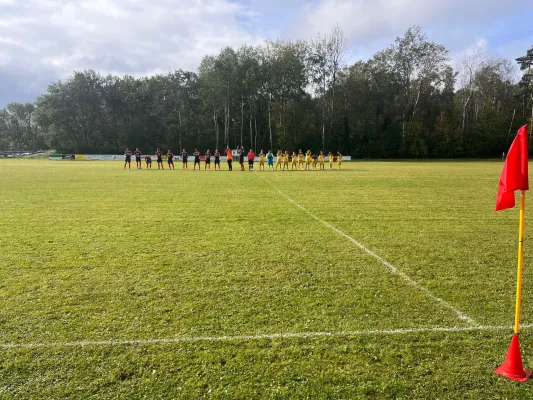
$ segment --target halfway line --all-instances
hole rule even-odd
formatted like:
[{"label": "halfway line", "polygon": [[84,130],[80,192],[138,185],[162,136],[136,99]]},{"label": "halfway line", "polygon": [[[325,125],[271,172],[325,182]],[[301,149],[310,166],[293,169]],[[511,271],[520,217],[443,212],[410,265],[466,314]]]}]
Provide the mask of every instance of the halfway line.
[{"label": "halfway line", "polygon": [[[157,344],[171,344],[193,342],[222,342],[267,340],[286,339],[308,339],[324,337],[326,338],[341,337],[350,337],[368,335],[394,335],[426,333],[478,331],[494,331],[507,330],[512,331],[514,327],[508,326],[484,326],[479,325],[468,327],[436,327],[395,329],[348,331],[324,332],[281,333],[277,334],[242,335],[236,336],[206,336],[151,339],[113,340],[91,341],[58,342],[40,343],[0,343],[0,348],[8,349],[27,348],[77,347],[92,346],[144,345]],[[531,328],[533,325],[522,325],[521,328]]]},{"label": "halfway line", "polygon": [[342,236],[349,240],[359,248],[379,261],[388,268],[390,272],[396,274],[406,281],[414,287],[424,292],[430,298],[456,313],[459,318],[460,319],[474,326],[478,324],[474,320],[464,313],[456,308],[451,304],[439,297],[435,295],[428,289],[415,281],[405,273],[399,270],[387,261],[347,234],[329,223],[321,219],[306,209],[296,201],[286,195],[269,180],[258,174],[257,175],[262,179],[269,183],[280,195],[284,197],[294,205],[299,208],[317,221],[323,224]]}]

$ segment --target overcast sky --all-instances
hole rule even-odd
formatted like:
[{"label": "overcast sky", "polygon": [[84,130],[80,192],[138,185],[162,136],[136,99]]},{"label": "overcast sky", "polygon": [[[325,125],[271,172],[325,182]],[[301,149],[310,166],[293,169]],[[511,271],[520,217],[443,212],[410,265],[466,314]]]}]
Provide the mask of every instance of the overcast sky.
[{"label": "overcast sky", "polygon": [[475,45],[483,46],[488,53],[513,59],[524,54],[533,44],[533,0],[309,0],[21,0],[0,0],[0,108],[12,101],[34,101],[38,95],[45,92],[48,83],[67,76],[74,70],[92,68],[104,73],[140,76],[181,68],[195,71],[203,55],[216,52],[223,47],[260,43],[265,39],[310,39],[320,32],[329,32],[337,23],[342,27],[349,41],[350,60],[367,59],[376,51],[384,48],[411,25],[420,25],[431,39],[446,46],[455,63],[467,49]]}]

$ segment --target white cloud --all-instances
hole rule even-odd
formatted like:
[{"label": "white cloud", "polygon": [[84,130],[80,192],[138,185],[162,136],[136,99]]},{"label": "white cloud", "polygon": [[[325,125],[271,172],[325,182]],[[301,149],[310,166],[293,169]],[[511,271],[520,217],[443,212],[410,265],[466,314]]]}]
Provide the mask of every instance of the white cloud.
[{"label": "white cloud", "polygon": [[[94,68],[104,73],[140,75],[180,68],[194,70],[204,55],[217,52],[224,46],[238,46],[245,43],[252,44],[258,42],[257,35],[247,22],[255,18],[254,12],[245,6],[230,0],[47,0],[31,0],[24,2],[0,0],[0,107],[4,106],[6,94],[1,90],[3,80],[20,77],[20,91],[24,92],[29,76],[36,82],[54,75],[56,79],[66,76],[76,69]],[[10,93],[11,99],[18,100],[20,93]]]},{"label": "white cloud", "polygon": [[[307,39],[316,37],[317,33],[329,33],[337,24],[342,28],[348,40],[349,48],[348,60],[352,62],[361,59],[368,59],[376,52],[383,49],[393,42],[395,38],[402,35],[410,26],[417,25],[421,26],[430,39],[445,46],[450,52],[452,64],[469,48],[474,47],[481,39],[486,41],[484,46],[497,54],[501,54],[506,57],[513,58],[511,54],[498,42],[507,39],[510,24],[516,23],[516,19],[533,11],[533,4],[525,0],[509,0],[505,2],[498,0],[367,0],[319,0],[302,6],[299,14],[286,29],[286,34],[292,38]],[[529,23],[523,20],[524,26],[521,32],[514,32],[515,36],[527,36]],[[525,43],[521,39],[520,46]]]},{"label": "white cloud", "polygon": [[194,71],[204,55],[218,52],[222,47],[261,43],[263,37],[308,39],[329,31],[339,23],[351,43],[350,61],[367,58],[388,45],[411,25],[421,25],[431,39],[447,46],[453,61],[480,40],[486,40],[488,50],[515,59],[533,44],[530,21],[518,26],[514,18],[526,19],[533,9],[533,3],[527,0],[431,0],[154,0],[0,0],[0,109],[9,101],[32,101],[39,94],[44,92],[48,83],[70,74],[74,70],[93,68],[103,73],[126,74],[139,76],[181,68]]},{"label": "white cloud", "polygon": [[488,43],[486,38],[478,38],[469,46],[459,50],[451,52],[450,56],[451,64],[454,69],[459,69],[462,63],[468,59],[471,59],[474,55],[480,59],[484,59],[489,56]]},{"label": "white cloud", "polygon": [[316,3],[310,3],[304,6],[288,31],[292,36],[307,39],[315,36],[317,32],[330,32],[337,24],[341,26],[351,43],[361,43],[367,41],[375,41],[392,35],[398,36],[411,25],[420,25],[426,28],[430,26],[447,30],[448,34],[455,35],[461,30],[462,24],[475,23],[482,21],[489,17],[515,12],[524,4],[524,0],[509,0],[505,2],[498,0],[436,0],[431,1],[423,0],[321,0]]}]

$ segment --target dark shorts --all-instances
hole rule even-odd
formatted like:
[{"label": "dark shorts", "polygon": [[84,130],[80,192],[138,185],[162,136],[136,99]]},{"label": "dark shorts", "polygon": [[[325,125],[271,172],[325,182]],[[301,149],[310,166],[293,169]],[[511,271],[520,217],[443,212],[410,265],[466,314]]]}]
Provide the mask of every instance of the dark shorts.
[{"label": "dark shorts", "polygon": [[197,163],[200,164],[200,158],[195,158],[195,159],[194,163],[197,164]]},{"label": "dark shorts", "polygon": [[141,162],[141,157],[136,157],[136,162]]},{"label": "dark shorts", "polygon": [[150,159],[146,160],[145,160],[147,164],[151,164],[152,162],[152,160]]},{"label": "dark shorts", "polygon": [[131,157],[126,156],[125,161],[126,162],[131,162]]},{"label": "dark shorts", "polygon": [[249,160],[248,163],[250,166],[253,166],[254,162],[254,160]]},{"label": "dark shorts", "polygon": [[183,160],[183,163],[187,163],[188,161],[188,159],[187,158],[183,158],[182,162]]},{"label": "dark shorts", "polygon": [[208,158],[206,158],[205,161],[206,164],[210,164],[210,159]]},{"label": "dark shorts", "polygon": [[170,164],[173,165],[174,164],[173,159],[168,159],[167,161],[170,166]]},{"label": "dark shorts", "polygon": [[157,163],[163,163],[163,162],[162,158],[158,158],[157,161]]},{"label": "dark shorts", "polygon": [[268,159],[268,164],[269,166],[273,166],[273,159]]},{"label": "dark shorts", "polygon": [[214,163],[216,164],[220,164],[220,159],[215,158]]}]

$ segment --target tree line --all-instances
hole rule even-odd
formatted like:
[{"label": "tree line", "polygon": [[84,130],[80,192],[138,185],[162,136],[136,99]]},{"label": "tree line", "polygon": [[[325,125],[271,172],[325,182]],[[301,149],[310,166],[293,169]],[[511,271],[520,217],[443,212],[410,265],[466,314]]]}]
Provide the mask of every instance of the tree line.
[{"label": "tree line", "polygon": [[369,59],[348,66],[346,41],[342,30],[338,28],[311,41],[268,41],[258,46],[226,47],[217,54],[205,56],[196,72],[180,70],[144,78],[104,76],[93,70],[77,71],[67,78],[50,84],[46,93],[38,97],[35,103],[12,103],[0,111],[0,149],[14,148],[35,150],[49,148],[68,153],[120,153],[127,147],[151,151],[158,147],[175,150],[189,148],[213,149],[241,145],[255,150],[311,148],[315,150],[336,151],[359,158],[496,157],[507,149],[518,127],[533,120],[533,47],[516,60],[521,71],[521,80],[516,79],[515,66],[510,60],[486,57],[477,49],[472,50],[456,69],[452,68],[448,52],[444,46],[430,41],[419,26],[410,28],[392,44]]}]

